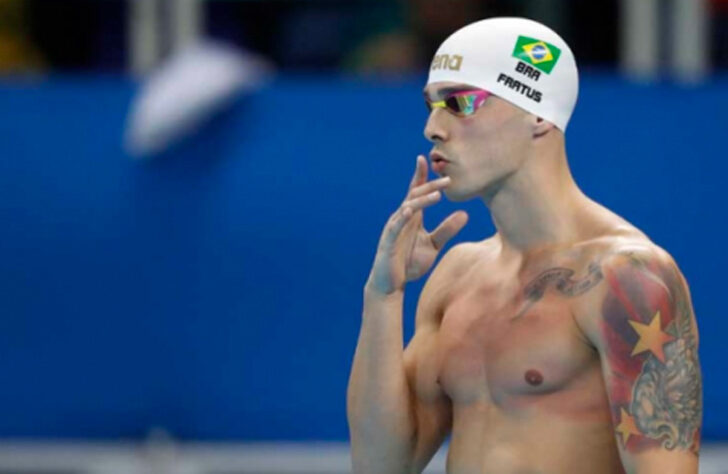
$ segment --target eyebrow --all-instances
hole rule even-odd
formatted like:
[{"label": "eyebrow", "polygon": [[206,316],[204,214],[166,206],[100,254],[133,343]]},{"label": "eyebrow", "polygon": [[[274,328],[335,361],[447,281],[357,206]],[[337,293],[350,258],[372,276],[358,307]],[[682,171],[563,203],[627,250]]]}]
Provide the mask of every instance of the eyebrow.
[{"label": "eyebrow", "polygon": [[[438,96],[442,97],[455,92],[465,91],[475,89],[471,86],[467,86],[463,85],[459,86],[448,87],[438,90],[437,93]],[[423,89],[423,96],[428,97],[427,91]]]}]

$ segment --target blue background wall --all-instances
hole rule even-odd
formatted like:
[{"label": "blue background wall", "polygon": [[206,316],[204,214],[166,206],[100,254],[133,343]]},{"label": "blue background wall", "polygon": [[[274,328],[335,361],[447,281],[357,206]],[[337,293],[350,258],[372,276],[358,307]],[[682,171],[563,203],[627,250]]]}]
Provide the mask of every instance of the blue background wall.
[{"label": "blue background wall", "polygon": [[[421,133],[426,115],[421,99],[422,81],[382,84],[302,77],[283,79],[241,102],[197,135],[153,162],[135,162],[123,153],[120,139],[135,86],[120,79],[57,79],[35,83],[0,84],[0,294],[0,436],[117,438],[143,436],[151,426],[162,426],[183,439],[346,439],[345,388],[360,321],[361,295],[382,226],[403,197],[418,154],[430,150]],[[728,323],[722,305],[726,251],[725,179],[728,175],[725,112],[728,108],[728,80],[718,80],[697,88],[631,85],[609,76],[586,75],[567,141],[572,170],[583,191],[640,227],[676,258],[691,286],[701,334],[701,351],[705,380],[705,437],[728,438],[728,387],[722,368]],[[472,216],[468,225],[451,243],[482,239],[494,232],[487,209],[476,200],[461,206]],[[405,326],[409,338],[414,309],[424,279],[407,287]],[[429,230],[458,206],[445,200],[425,214]]]}]

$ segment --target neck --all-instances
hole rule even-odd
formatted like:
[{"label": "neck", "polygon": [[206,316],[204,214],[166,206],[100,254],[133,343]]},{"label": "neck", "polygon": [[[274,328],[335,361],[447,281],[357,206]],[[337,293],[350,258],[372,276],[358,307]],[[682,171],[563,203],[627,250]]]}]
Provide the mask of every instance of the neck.
[{"label": "neck", "polygon": [[590,201],[577,186],[572,176],[567,163],[563,138],[561,134],[553,133],[542,138],[542,143],[533,147],[530,154],[519,169],[502,180],[495,191],[483,195],[482,198],[490,211],[505,253],[529,254],[545,248],[579,240],[586,232],[586,207]]}]

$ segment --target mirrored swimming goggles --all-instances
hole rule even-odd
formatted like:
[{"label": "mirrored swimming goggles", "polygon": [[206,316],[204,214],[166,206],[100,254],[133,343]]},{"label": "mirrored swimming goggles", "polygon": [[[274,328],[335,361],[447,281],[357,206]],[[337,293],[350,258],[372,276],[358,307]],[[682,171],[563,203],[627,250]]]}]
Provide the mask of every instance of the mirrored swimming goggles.
[{"label": "mirrored swimming goggles", "polygon": [[446,95],[443,100],[435,102],[431,101],[425,96],[425,102],[428,109],[431,112],[433,108],[444,108],[456,116],[463,117],[469,116],[473,114],[484,104],[486,100],[493,93],[479,89],[472,89],[474,90],[457,91]]}]

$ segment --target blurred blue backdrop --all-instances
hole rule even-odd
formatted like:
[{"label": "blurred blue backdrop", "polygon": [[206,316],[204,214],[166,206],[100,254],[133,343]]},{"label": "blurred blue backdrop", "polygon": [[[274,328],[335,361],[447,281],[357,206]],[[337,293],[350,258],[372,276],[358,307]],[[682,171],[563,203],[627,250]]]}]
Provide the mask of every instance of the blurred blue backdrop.
[{"label": "blurred blue backdrop", "polygon": [[[134,162],[122,151],[122,132],[135,85],[122,79],[56,78],[39,82],[4,82],[0,87],[0,127],[3,143],[0,161],[0,292],[0,437],[143,437],[151,427],[163,427],[182,439],[346,440],[345,389],[360,322],[361,296],[382,226],[404,196],[417,155],[430,149],[422,134],[426,113],[420,94],[424,80],[382,83],[289,76],[242,100],[192,138],[152,162]],[[718,79],[699,87],[631,85],[611,75],[584,74],[580,100],[566,138],[575,179],[586,193],[635,224],[676,258],[690,284],[701,333],[701,353],[705,379],[705,438],[728,439],[728,384],[721,375],[728,324],[718,306],[727,260],[725,246],[726,111],[728,107],[728,79]],[[429,230],[457,207],[467,209],[472,220],[452,242],[483,239],[494,232],[487,209],[478,200],[458,206],[445,200],[425,213]],[[406,337],[412,334],[414,309],[423,280],[408,286],[405,308]]]}]

